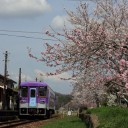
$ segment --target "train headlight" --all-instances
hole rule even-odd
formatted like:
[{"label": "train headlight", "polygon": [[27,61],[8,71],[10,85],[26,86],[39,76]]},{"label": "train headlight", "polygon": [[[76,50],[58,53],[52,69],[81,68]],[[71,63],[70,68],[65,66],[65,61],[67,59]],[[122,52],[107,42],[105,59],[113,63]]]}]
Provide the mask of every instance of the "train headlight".
[{"label": "train headlight", "polygon": [[20,100],[20,103],[26,103],[28,101],[24,100]]}]

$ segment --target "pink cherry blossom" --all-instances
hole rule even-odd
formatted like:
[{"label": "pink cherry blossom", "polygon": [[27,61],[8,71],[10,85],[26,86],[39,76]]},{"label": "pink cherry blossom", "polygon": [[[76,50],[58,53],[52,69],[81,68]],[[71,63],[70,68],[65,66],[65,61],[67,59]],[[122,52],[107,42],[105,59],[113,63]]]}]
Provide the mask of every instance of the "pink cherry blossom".
[{"label": "pink cherry blossom", "polygon": [[[128,46],[127,48],[128,40],[128,32],[127,27],[128,29],[127,18],[128,12],[127,7],[128,9],[128,4],[125,4],[124,0],[116,0],[113,7],[112,2],[107,2],[103,0],[97,0],[99,1],[94,0],[96,5],[94,13],[92,12],[91,17],[86,3],[82,3],[77,7],[76,12],[66,11],[70,19],[69,20],[73,27],[69,30],[65,25],[62,33],[57,32],[51,28],[51,31],[46,31],[46,35],[51,38],[58,40],[56,43],[51,42],[45,43],[46,49],[41,52],[41,59],[36,57],[31,53],[31,49],[29,49],[29,56],[45,63],[49,68],[55,68],[55,71],[46,74],[49,76],[59,74],[66,72],[72,73],[72,79],[74,82],[74,88],[77,90],[73,92],[74,96],[80,91],[82,91],[80,96],[86,98],[86,102],[90,98],[91,100],[89,104],[93,104],[95,102],[95,98],[94,94],[97,94],[100,98],[100,94],[104,92],[104,85],[109,81],[115,80],[113,86],[117,87],[119,88],[119,92],[123,92],[127,88],[128,76]],[[60,79],[68,80],[64,78]],[[71,78],[67,79],[71,81]]]}]

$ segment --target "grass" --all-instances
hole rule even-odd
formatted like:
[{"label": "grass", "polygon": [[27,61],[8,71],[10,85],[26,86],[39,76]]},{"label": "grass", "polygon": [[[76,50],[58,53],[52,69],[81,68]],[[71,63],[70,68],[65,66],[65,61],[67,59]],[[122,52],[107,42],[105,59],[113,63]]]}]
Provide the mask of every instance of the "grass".
[{"label": "grass", "polygon": [[64,118],[56,120],[56,121],[51,122],[48,124],[44,126],[40,127],[41,128],[85,128],[85,123],[80,120],[82,119],[80,119],[76,116],[65,116]]},{"label": "grass", "polygon": [[86,111],[89,113],[94,113],[98,116],[99,122],[100,124],[98,128],[128,128],[128,108],[114,107],[103,107],[99,108],[93,109]]}]

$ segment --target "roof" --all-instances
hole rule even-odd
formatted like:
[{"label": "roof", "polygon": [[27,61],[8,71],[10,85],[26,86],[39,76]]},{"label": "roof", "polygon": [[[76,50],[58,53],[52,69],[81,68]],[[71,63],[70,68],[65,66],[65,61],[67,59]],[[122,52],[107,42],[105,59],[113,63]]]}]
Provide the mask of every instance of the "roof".
[{"label": "roof", "polygon": [[4,78],[4,76],[0,74],[0,78]]},{"label": "roof", "polygon": [[47,86],[49,85],[43,82],[39,82],[31,81],[29,82],[21,82],[20,86]]},{"label": "roof", "polygon": [[[12,82],[16,84],[17,82],[9,78],[7,78],[7,82],[8,81]],[[4,79],[4,76],[0,74],[0,78]]]}]

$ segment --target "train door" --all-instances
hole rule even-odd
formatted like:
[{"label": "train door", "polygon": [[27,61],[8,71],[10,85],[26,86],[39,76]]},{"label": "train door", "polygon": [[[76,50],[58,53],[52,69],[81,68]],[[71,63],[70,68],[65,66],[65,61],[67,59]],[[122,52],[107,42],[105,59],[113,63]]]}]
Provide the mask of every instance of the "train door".
[{"label": "train door", "polygon": [[30,94],[29,103],[29,107],[36,107],[36,88],[30,88]]}]

